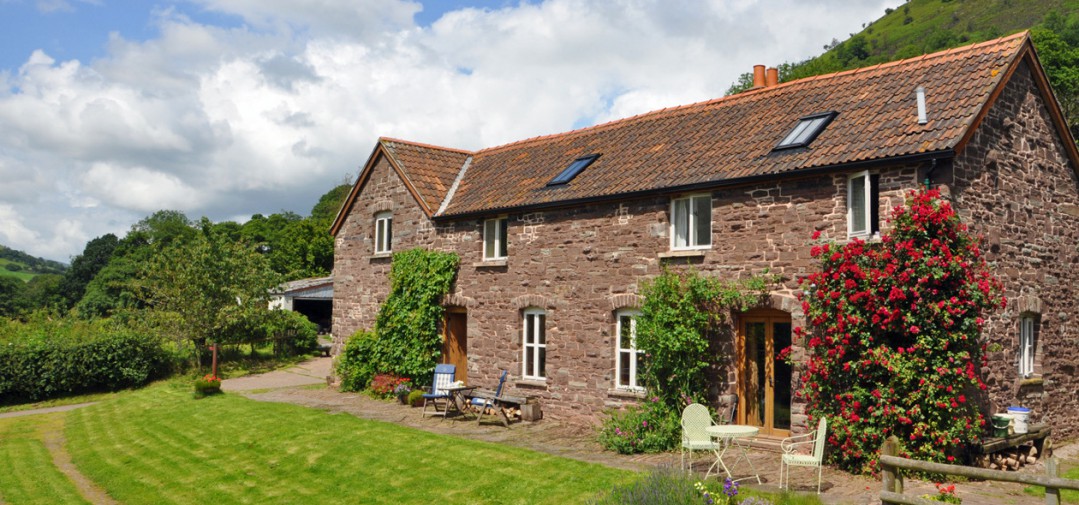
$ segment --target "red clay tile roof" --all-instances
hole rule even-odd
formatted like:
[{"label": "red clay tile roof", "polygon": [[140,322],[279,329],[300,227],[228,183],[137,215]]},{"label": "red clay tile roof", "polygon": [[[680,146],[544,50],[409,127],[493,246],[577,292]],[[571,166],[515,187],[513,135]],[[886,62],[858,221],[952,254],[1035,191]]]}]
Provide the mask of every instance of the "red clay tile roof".
[{"label": "red clay tile roof", "polygon": [[429,215],[437,211],[461,169],[466,159],[470,156],[469,152],[389,138],[381,138],[380,142],[387,153],[404,173],[426,207]]},{"label": "red clay tile roof", "polygon": [[[380,144],[400,169],[430,216],[459,216],[651,192],[678,191],[812,169],[959,150],[1019,58],[1032,47],[1026,32],[995,40],[882,65],[795,81],[709,101],[652,112],[575,131],[529,139],[472,153],[393,139],[380,139]],[[808,147],[776,151],[772,150],[804,116],[829,111],[839,114]],[[546,184],[577,158],[590,154],[602,155],[568,184],[550,187]],[[929,123],[918,125],[915,89],[925,87]],[[459,174],[460,180],[444,210],[438,211]],[[333,227],[336,234],[344,210]]]},{"label": "red clay tile roof", "polygon": [[[535,138],[478,151],[444,215],[456,215],[645,191],[669,189],[848,163],[955,149],[1027,39],[1025,32],[1005,38],[873,67],[805,79],[701,103],[666,109],[567,133]],[[773,152],[774,146],[806,115],[829,111],[839,113],[835,119],[807,148]],[[546,183],[578,157],[594,153],[602,156],[567,185],[547,188]],[[918,125],[915,88],[925,86],[929,121],[926,125]]]}]

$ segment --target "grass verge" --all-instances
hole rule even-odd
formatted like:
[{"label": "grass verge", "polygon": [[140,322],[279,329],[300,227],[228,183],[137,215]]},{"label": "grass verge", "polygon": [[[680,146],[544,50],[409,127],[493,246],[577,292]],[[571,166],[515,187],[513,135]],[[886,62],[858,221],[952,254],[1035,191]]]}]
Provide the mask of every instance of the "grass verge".
[{"label": "grass verge", "polygon": [[598,492],[632,478],[633,473],[522,449],[461,439],[343,415],[335,415],[291,405],[255,402],[229,393],[194,401],[187,381],[172,381],[140,390],[67,414],[66,432],[70,454],[81,471],[119,501],[131,505],[146,503],[493,503],[545,504],[584,503]]}]

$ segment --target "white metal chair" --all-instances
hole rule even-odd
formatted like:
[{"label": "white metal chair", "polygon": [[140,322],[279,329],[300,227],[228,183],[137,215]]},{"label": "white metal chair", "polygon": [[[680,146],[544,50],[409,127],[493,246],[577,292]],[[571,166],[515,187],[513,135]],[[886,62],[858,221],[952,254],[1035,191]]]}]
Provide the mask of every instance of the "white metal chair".
[{"label": "white metal chair", "polygon": [[[682,429],[681,460],[682,470],[692,469],[693,450],[715,451],[721,447],[705,429],[715,424],[707,407],[701,404],[694,403],[687,406],[682,413],[681,425]],[[689,453],[688,466],[686,455],[687,449]]]},{"label": "white metal chair", "polygon": [[[820,493],[822,470],[822,464],[827,426],[826,418],[821,417],[817,430],[803,435],[785,438],[781,443],[783,453],[781,458],[780,481],[779,485],[780,489],[787,489],[790,485],[790,466],[818,467],[818,484],[817,493]],[[805,445],[812,445],[813,449],[811,454],[802,454],[797,452],[798,448]],[[786,487],[783,486],[786,481]]]}]

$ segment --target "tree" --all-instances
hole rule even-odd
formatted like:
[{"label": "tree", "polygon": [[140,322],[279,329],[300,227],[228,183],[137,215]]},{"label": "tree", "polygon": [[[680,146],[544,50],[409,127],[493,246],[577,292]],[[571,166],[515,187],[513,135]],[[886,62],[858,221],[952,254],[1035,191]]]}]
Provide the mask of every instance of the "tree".
[{"label": "tree", "polygon": [[985,422],[974,400],[985,390],[980,369],[985,363],[980,331],[988,312],[1003,303],[1000,283],[993,277],[979,249],[978,240],[971,236],[950,204],[940,199],[936,191],[922,190],[911,194],[906,206],[893,209],[892,229],[873,244],[854,239],[842,246],[830,243],[814,245],[810,253],[821,262],[821,271],[803,278],[803,308],[811,328],[796,328],[798,339],[807,338],[808,359],[800,393],[806,400],[811,423],[823,416],[829,420],[830,459],[853,472],[875,472],[881,442],[893,434],[903,442],[902,455],[937,462],[954,461],[963,447],[979,437]]},{"label": "tree", "polygon": [[0,276],[0,317],[14,318],[22,314],[25,308],[23,295],[24,283],[16,277],[3,275],[5,276]]},{"label": "tree", "polygon": [[85,246],[82,254],[73,258],[71,266],[64,274],[59,286],[60,292],[65,299],[67,308],[73,307],[83,296],[87,286],[98,272],[108,264],[119,242],[118,238],[112,234],[107,234],[91,240]]},{"label": "tree", "polygon": [[60,310],[66,307],[66,300],[62,295],[60,288],[63,276],[58,274],[42,274],[34,277],[27,282],[23,289],[24,305],[27,311],[32,311],[40,309],[53,310]]},{"label": "tree", "polygon": [[327,228],[331,225],[345,201],[351,190],[352,186],[351,182],[344,182],[323,195],[312,209],[310,217],[314,220],[326,224]]},{"label": "tree", "polygon": [[224,234],[213,233],[213,224],[204,217],[188,241],[173,242],[152,258],[138,282],[138,294],[147,307],[147,313],[165,332],[176,340],[194,342],[198,359],[200,347],[210,342],[242,342],[249,332],[243,330],[260,326],[272,317],[268,305],[269,291],[280,284],[282,278],[272,270],[267,259],[245,243],[232,241]]}]

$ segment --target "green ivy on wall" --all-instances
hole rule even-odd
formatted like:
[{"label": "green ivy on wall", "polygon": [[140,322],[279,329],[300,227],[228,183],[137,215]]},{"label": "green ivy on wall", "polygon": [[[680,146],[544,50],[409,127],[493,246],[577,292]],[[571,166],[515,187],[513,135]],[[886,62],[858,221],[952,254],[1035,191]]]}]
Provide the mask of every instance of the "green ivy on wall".
[{"label": "green ivy on wall", "polygon": [[394,254],[390,275],[391,286],[389,295],[379,310],[373,335],[362,330],[351,338],[337,366],[338,373],[342,378],[343,389],[357,390],[365,388],[375,373],[390,373],[412,379],[414,384],[429,383],[441,352],[442,340],[440,326],[445,312],[440,301],[448,294],[455,280],[460,259],[456,254],[416,248]]}]

